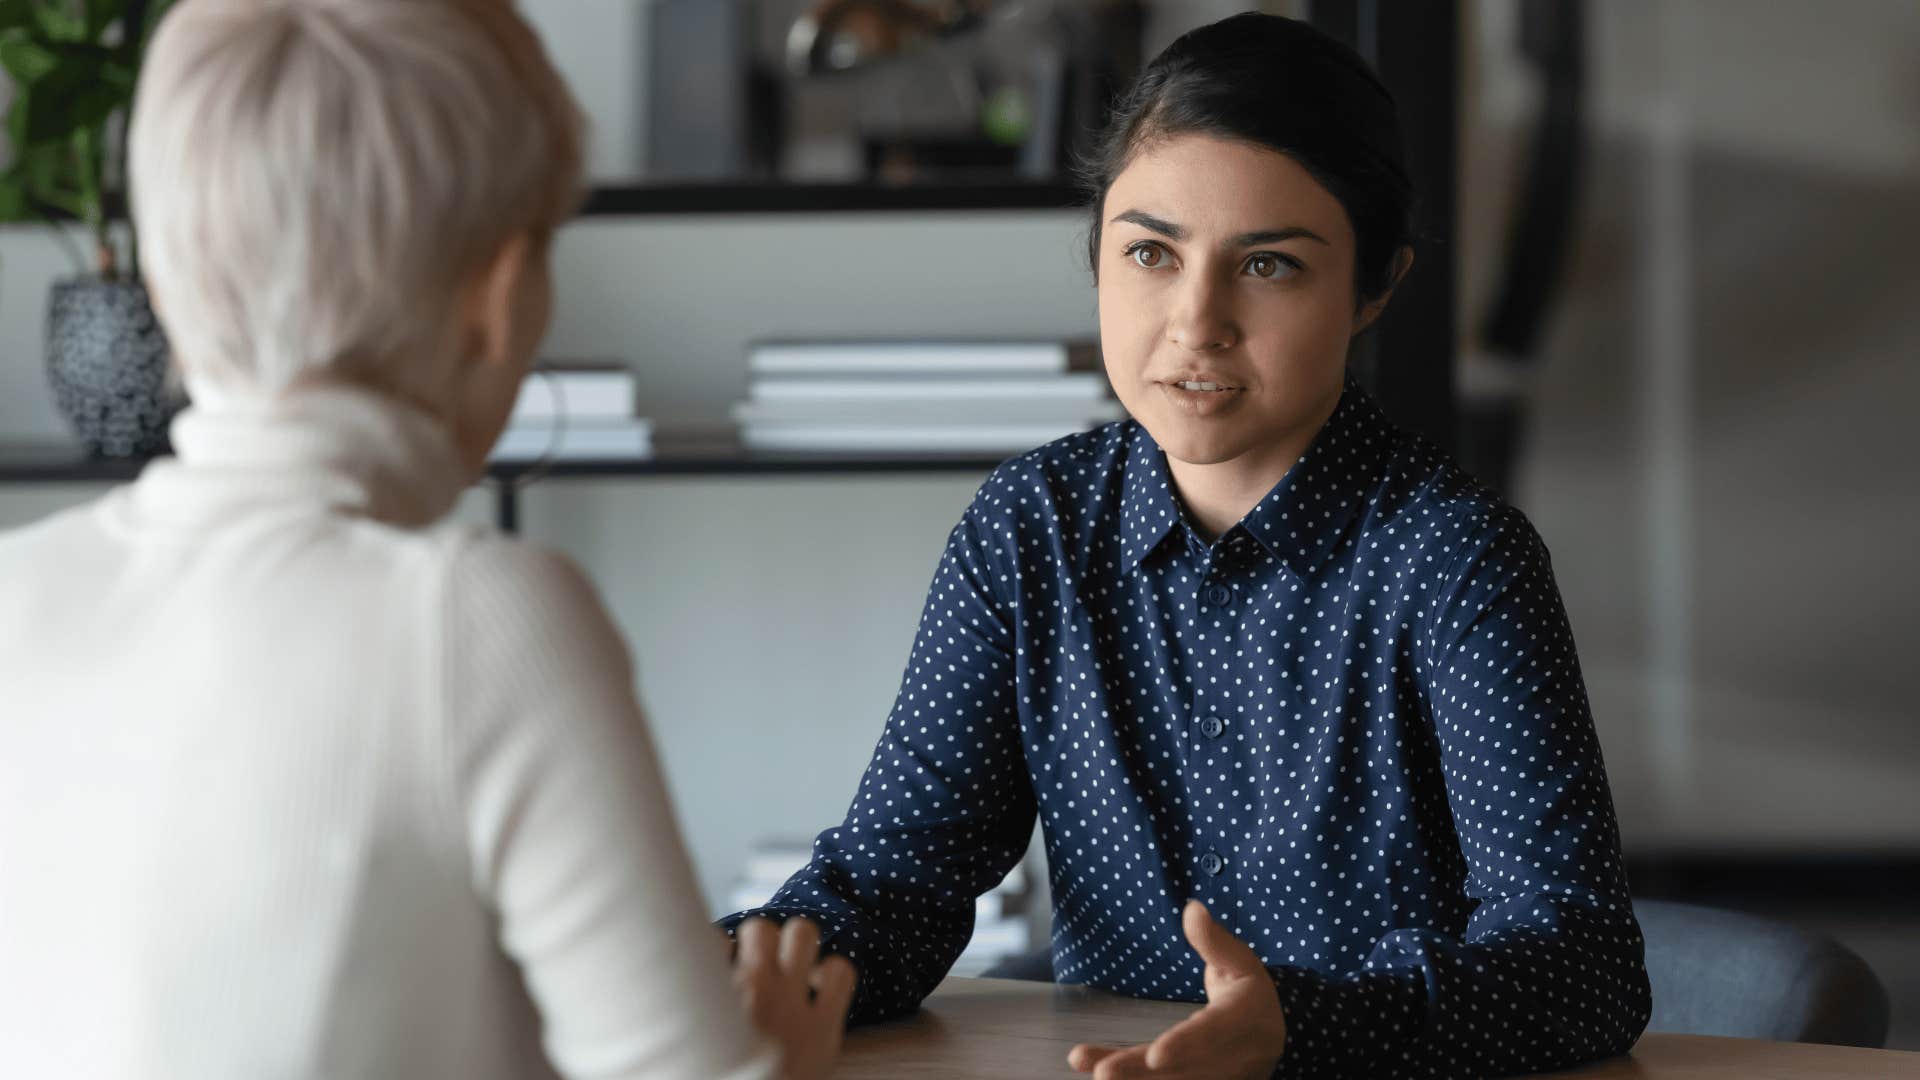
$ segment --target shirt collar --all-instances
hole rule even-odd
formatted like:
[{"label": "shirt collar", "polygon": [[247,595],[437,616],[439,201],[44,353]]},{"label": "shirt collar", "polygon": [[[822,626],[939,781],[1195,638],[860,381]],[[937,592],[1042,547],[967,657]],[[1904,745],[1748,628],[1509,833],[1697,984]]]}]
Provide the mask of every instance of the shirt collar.
[{"label": "shirt collar", "polygon": [[[1286,475],[1226,535],[1242,531],[1301,578],[1313,572],[1339,542],[1352,518],[1364,506],[1395,443],[1395,429],[1366,392],[1349,378],[1336,409]],[[1126,461],[1121,516],[1121,573],[1129,573],[1167,538],[1183,519],[1163,452],[1142,425],[1134,424]]]},{"label": "shirt collar", "polygon": [[1182,512],[1173,495],[1170,476],[1163,452],[1144,427],[1136,422],[1132,426],[1124,472],[1121,514],[1121,574],[1129,573],[1160,544],[1182,519]]}]

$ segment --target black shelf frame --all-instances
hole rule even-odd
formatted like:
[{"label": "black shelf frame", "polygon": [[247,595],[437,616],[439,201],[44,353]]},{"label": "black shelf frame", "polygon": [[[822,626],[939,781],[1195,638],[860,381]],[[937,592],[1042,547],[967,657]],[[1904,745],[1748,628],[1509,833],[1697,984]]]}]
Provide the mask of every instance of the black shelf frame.
[{"label": "black shelf frame", "polygon": [[1033,210],[1067,209],[1084,205],[1085,195],[1077,186],[1063,182],[1029,182],[887,186],[861,183],[833,184],[807,184],[767,182],[613,186],[592,187],[578,212],[581,218],[675,214],[726,214]]},{"label": "black shelf frame", "polygon": [[[595,185],[587,189],[576,215],[579,219],[628,216],[955,211],[1001,211],[1070,209],[1086,206],[1087,194],[1079,185],[1064,180],[892,185],[865,183],[790,183],[771,181]],[[127,212],[124,193],[108,192],[104,205],[109,220],[123,221]],[[72,220],[69,214],[47,207],[47,215],[55,220]]]},{"label": "black shelf frame", "polygon": [[[751,451],[733,443],[664,445],[656,456],[647,459],[569,460],[542,465],[530,462],[492,463],[486,477],[495,499],[495,521],[504,532],[517,533],[520,523],[520,496],[527,484],[553,479],[634,479],[690,477],[841,476],[901,474],[985,474],[1005,460],[1005,456],[973,453],[869,455]],[[93,456],[71,443],[0,444],[0,486],[35,486],[124,483],[137,477],[153,458],[106,458]]]}]

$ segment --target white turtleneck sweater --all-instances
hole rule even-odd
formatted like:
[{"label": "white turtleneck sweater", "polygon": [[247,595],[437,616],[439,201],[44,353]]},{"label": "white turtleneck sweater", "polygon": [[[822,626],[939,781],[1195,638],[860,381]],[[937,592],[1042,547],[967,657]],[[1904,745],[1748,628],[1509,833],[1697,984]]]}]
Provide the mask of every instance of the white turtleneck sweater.
[{"label": "white turtleneck sweater", "polygon": [[69,1078],[492,1077],[766,1077],[776,1072],[774,1050],[751,1030],[728,984],[721,935],[708,925],[632,686],[625,647],[585,578],[562,557],[482,530],[436,525],[468,482],[449,437],[428,417],[363,391],[308,389],[265,411],[188,411],[173,427],[177,454],[99,501],[0,537],[0,1076]]}]

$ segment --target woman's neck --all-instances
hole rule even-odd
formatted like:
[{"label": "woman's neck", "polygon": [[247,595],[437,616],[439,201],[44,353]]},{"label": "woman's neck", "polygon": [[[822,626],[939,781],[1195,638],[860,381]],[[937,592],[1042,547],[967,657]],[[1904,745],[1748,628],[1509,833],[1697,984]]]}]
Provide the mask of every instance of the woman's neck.
[{"label": "woman's neck", "polygon": [[1202,464],[1181,461],[1168,454],[1167,463],[1176,495],[1209,544],[1242,520],[1286,475],[1307,450],[1338,406],[1339,394],[1322,410],[1317,410],[1313,420],[1226,461]]}]

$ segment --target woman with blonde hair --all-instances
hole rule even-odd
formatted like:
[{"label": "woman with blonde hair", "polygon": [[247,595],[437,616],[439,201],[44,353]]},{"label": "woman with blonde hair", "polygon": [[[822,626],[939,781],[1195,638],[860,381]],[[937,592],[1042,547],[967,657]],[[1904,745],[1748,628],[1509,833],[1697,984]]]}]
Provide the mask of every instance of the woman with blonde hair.
[{"label": "woman with blonde hair", "polygon": [[173,428],[177,453],[104,498],[0,539],[0,956],[0,1074],[69,1077],[747,1077],[823,1075],[836,1050],[853,977],[844,960],[815,968],[812,927],[746,934],[730,988],[721,942],[707,922],[634,692],[626,649],[588,582],[561,556],[441,518],[481,472],[549,318],[548,240],[574,205],[582,160],[578,111],[534,35],[504,0],[186,0],[157,29],[131,124],[132,205],[153,294],[195,404]]}]

